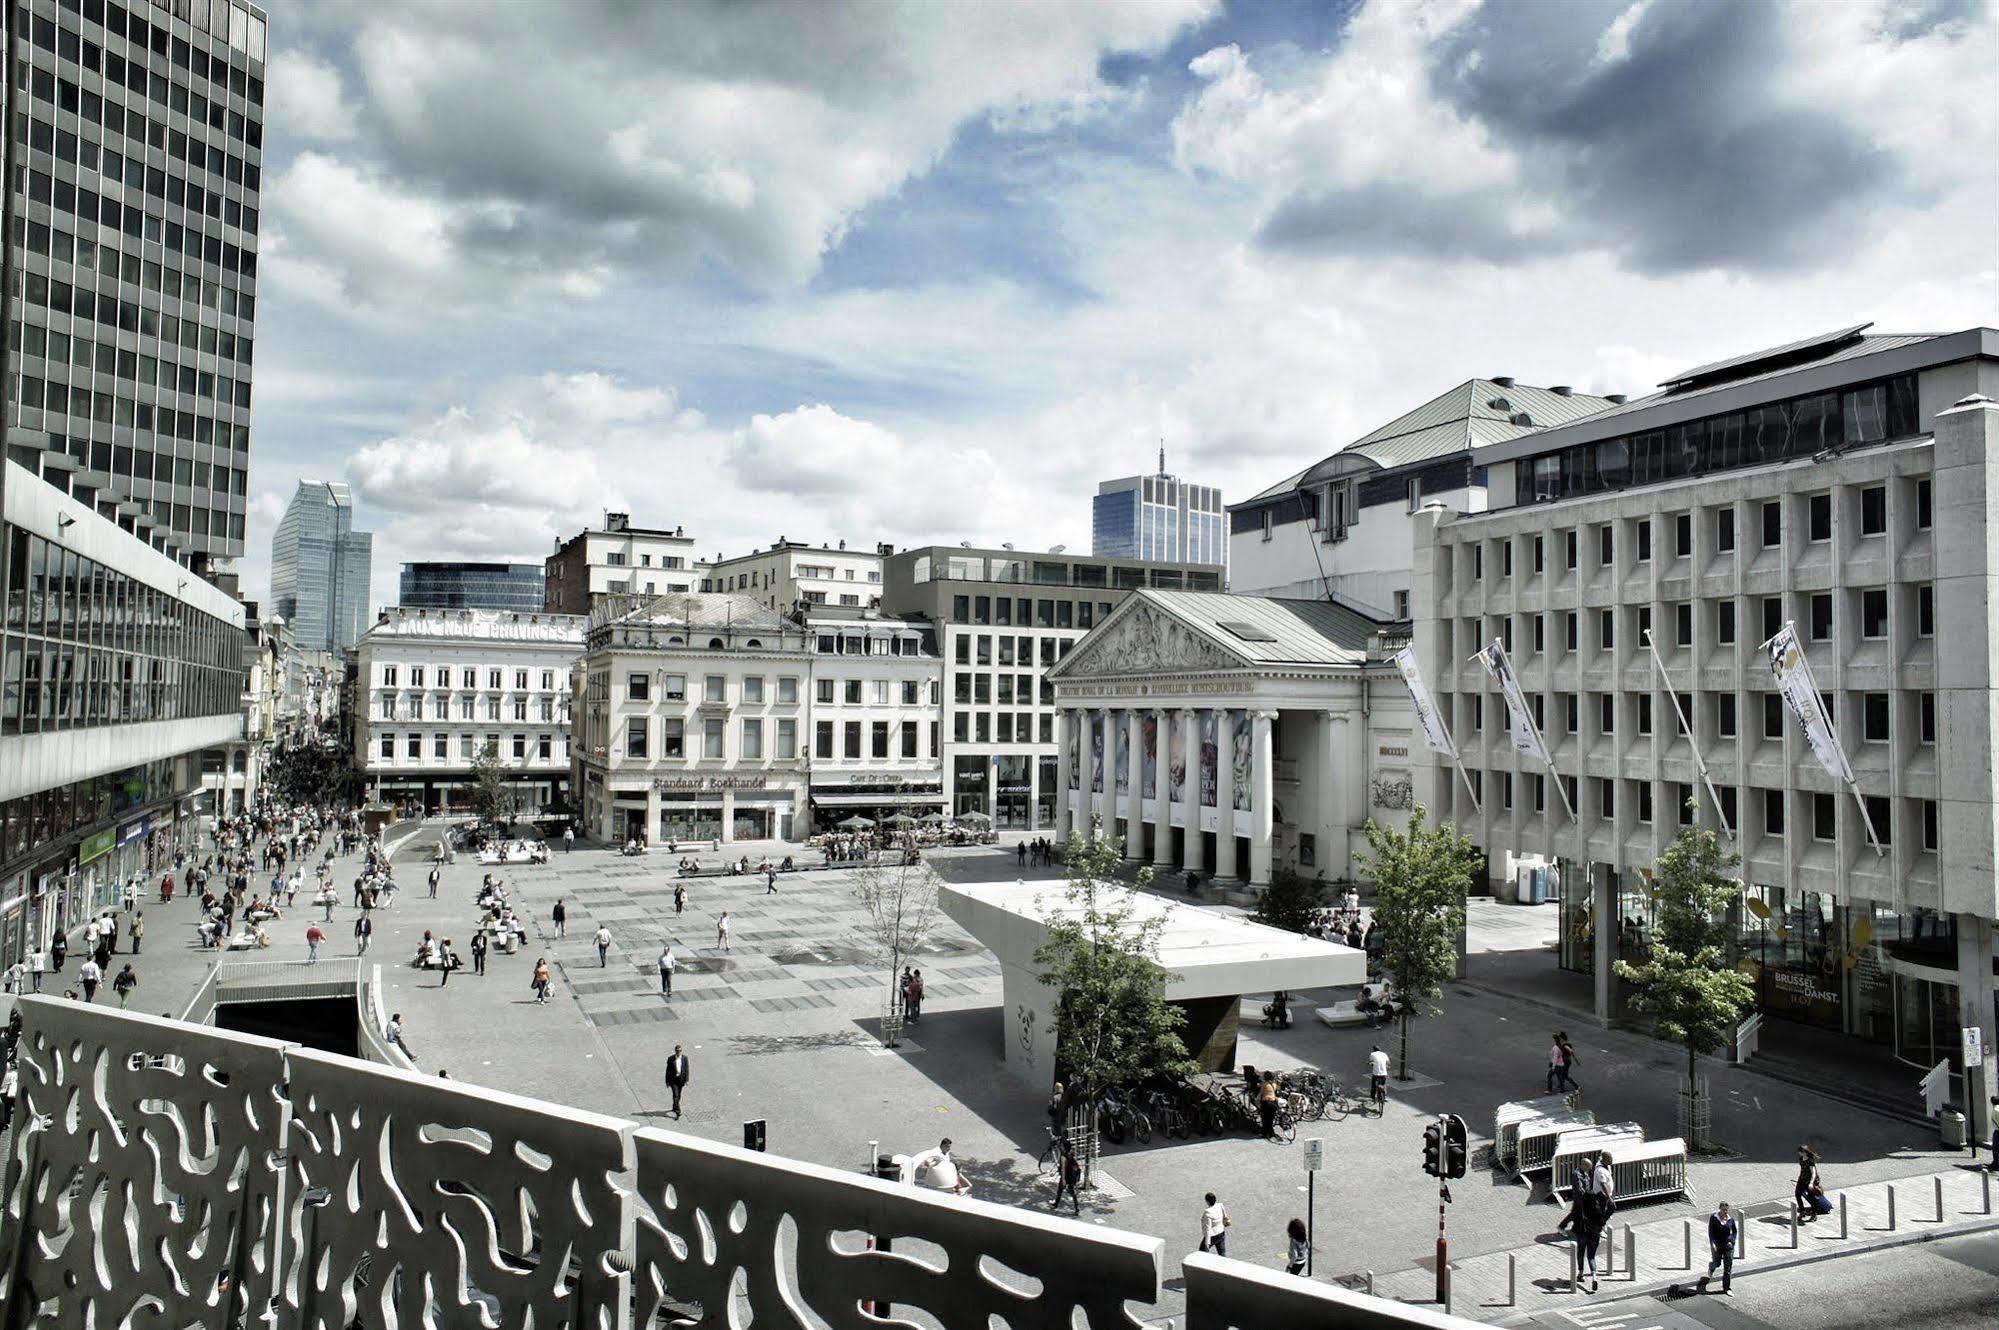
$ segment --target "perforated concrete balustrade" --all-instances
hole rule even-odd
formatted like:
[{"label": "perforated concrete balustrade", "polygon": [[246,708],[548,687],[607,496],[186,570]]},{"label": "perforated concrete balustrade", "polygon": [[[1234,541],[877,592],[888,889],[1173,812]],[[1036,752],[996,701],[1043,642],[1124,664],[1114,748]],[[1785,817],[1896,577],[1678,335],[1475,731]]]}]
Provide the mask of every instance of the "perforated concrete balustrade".
[{"label": "perforated concrete balustrade", "polygon": [[[1165,1250],[1160,1240],[638,1127],[625,1121],[240,1034],[70,1002],[24,997],[18,1129],[6,1164],[0,1278],[5,1327],[231,1324],[328,1330],[425,1326],[621,1330],[654,1325],[665,1309],[711,1324],[880,1326],[863,1301],[892,1305],[898,1322],[946,1327],[1132,1327],[1156,1318]],[[1469,1325],[1233,1262],[1189,1258],[1185,1327]]]}]

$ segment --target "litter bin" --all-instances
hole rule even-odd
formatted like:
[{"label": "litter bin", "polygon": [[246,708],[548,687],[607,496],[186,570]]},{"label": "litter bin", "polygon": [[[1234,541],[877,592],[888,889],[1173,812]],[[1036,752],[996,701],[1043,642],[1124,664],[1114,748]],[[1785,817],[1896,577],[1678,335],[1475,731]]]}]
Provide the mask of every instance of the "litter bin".
[{"label": "litter bin", "polygon": [[1967,1139],[1967,1122],[1965,1114],[1954,1106],[1946,1105],[1939,1114],[1940,1143],[1942,1148],[1952,1150],[1961,1150],[1965,1148]]}]

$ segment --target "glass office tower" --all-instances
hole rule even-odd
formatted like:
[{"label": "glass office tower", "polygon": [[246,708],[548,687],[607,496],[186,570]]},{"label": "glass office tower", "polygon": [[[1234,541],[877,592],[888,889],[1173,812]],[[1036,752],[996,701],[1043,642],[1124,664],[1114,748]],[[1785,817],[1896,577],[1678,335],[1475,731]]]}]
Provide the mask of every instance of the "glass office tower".
[{"label": "glass office tower", "polygon": [[7,456],[195,571],[211,576],[243,551],[248,466],[266,44],[265,14],[237,0],[16,0],[8,9],[15,86],[7,122],[18,189],[13,202],[13,417]]},{"label": "glass office tower", "polygon": [[404,563],[401,570],[399,605],[407,609],[483,609],[536,613],[543,609],[544,567],[534,564],[451,562]]},{"label": "glass office tower", "polygon": [[349,487],[342,482],[301,481],[273,536],[271,562],[271,596],[273,612],[288,622],[299,650],[339,652],[355,644],[370,625],[368,605],[372,558],[372,533],[353,531],[353,501]]},{"label": "glass office tower", "polygon": [[1093,556],[1206,564],[1226,564],[1227,549],[1225,518],[1219,488],[1193,484],[1165,473],[1163,452],[1159,474],[1103,481],[1093,501],[1092,552]]}]

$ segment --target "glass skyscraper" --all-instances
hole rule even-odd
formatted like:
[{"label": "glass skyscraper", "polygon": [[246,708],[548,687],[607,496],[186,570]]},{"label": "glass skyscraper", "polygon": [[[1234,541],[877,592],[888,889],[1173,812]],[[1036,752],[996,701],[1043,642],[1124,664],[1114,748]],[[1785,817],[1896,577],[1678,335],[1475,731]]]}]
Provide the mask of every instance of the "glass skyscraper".
[{"label": "glass skyscraper", "polygon": [[1225,565],[1227,553],[1226,523],[1219,488],[1193,484],[1166,473],[1163,449],[1158,474],[1103,481],[1093,501],[1092,552],[1094,556]]},{"label": "glass skyscraper", "polygon": [[537,613],[543,610],[544,568],[537,564],[446,562],[405,563],[401,569],[399,605],[407,609],[483,609]]},{"label": "glass skyscraper", "polygon": [[357,642],[369,626],[369,593],[372,559],[372,533],[353,531],[353,498],[345,483],[302,480],[273,535],[271,562],[271,599],[273,612],[290,624],[296,646],[305,651],[341,651]]},{"label": "glass skyscraper", "polygon": [[10,0],[8,152],[19,187],[12,198],[12,406],[8,456],[191,569],[211,576],[243,552],[249,446],[266,41],[264,11],[234,0]]}]

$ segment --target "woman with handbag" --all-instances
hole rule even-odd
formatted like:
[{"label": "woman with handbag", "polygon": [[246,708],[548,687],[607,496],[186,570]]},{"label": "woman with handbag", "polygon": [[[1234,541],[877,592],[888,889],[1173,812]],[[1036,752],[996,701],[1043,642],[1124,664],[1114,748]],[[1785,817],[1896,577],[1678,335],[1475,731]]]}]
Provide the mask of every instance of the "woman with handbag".
[{"label": "woman with handbag", "polygon": [[[1819,1208],[1825,1197],[1818,1167],[1819,1156],[1810,1145],[1800,1145],[1798,1152],[1799,1171],[1794,1189],[1794,1198],[1800,1223],[1815,1222],[1824,1211]],[[1827,1202],[1824,1209],[1829,1210],[1831,1205]]]}]

